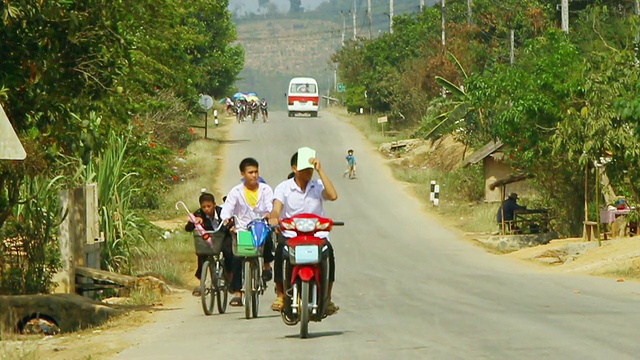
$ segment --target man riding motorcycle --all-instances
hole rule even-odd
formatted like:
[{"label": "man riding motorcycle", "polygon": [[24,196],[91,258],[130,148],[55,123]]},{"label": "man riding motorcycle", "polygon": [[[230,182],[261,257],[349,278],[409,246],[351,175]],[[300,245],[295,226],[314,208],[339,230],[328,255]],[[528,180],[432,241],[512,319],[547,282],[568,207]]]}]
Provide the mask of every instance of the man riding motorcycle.
[{"label": "man riding motorcycle", "polygon": [[[313,213],[324,217],[323,201],[335,201],[338,196],[337,192],[331,181],[324,171],[318,159],[314,158],[309,159],[309,165],[305,164],[304,168],[298,169],[297,163],[298,157],[298,151],[292,157],[290,162],[294,177],[281,183],[275,188],[273,208],[269,220],[272,225],[277,225],[280,219],[292,217],[301,213]],[[280,312],[284,305],[283,268],[283,256],[284,242],[279,242],[275,255],[275,263],[274,278],[276,285],[277,298],[272,305],[272,310]],[[329,304],[326,311],[329,316],[340,309],[331,299],[332,288],[335,275],[335,261],[332,247],[328,242],[330,267],[328,293]],[[314,170],[318,173],[320,179],[313,179]],[[286,237],[292,236],[290,234],[282,234]]]}]

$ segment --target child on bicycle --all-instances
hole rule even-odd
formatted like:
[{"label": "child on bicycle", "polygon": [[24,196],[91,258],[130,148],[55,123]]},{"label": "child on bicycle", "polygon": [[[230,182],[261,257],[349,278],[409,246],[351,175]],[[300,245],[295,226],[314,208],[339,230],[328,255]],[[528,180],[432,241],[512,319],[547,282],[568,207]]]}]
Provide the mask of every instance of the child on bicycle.
[{"label": "child on bicycle", "polygon": [[[198,222],[208,231],[214,231],[219,225],[221,220],[220,215],[222,208],[216,205],[214,194],[203,192],[199,198],[200,208],[194,214]],[[232,274],[230,289],[237,290],[241,289],[241,262],[233,256],[231,249],[231,238],[228,230],[224,227],[219,230],[225,232],[225,238],[223,248],[223,252],[226,274]],[[197,255],[197,267],[195,275],[198,280],[200,280],[202,267],[207,257],[206,255]],[[186,232],[194,232],[195,226],[192,222],[188,222],[185,226]],[[200,287],[198,286],[193,290],[192,295],[196,296],[200,296]]]},{"label": "child on bicycle", "polygon": [[[225,224],[229,223],[232,219],[237,218],[238,222],[233,224],[232,226],[239,229],[245,227],[249,222],[257,217],[268,217],[273,207],[273,192],[270,186],[263,181],[260,181],[258,161],[253,158],[245,158],[240,163],[239,167],[242,178],[240,183],[232,188],[227,197],[223,205],[220,218],[224,220]],[[263,253],[264,266],[262,274],[262,278],[266,282],[272,279],[273,275],[271,265],[273,258],[273,244],[270,240],[265,242]],[[242,306],[242,296],[241,292],[237,292],[229,304],[232,306]]]},{"label": "child on bicycle", "polygon": [[350,149],[347,154],[346,158],[347,166],[347,170],[344,172],[343,177],[344,177],[348,174],[350,179],[354,179],[356,175],[355,171],[356,161],[354,154],[354,150]]}]

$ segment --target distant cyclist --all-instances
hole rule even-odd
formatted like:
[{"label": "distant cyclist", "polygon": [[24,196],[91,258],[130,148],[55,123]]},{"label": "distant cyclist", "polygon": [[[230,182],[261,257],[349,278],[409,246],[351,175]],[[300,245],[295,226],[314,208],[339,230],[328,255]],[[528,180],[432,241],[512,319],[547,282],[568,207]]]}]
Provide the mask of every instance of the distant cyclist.
[{"label": "distant cyclist", "polygon": [[264,98],[262,98],[260,102],[260,110],[262,115],[263,121],[263,122],[267,122],[268,120],[268,107],[267,100]]}]

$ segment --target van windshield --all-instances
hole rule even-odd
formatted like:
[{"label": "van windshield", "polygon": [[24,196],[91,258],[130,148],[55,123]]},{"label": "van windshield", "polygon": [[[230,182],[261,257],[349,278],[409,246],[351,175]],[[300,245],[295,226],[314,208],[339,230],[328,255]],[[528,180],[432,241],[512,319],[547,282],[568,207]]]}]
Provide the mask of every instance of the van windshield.
[{"label": "van windshield", "polygon": [[291,93],[317,93],[316,84],[297,84],[293,83],[295,84],[291,84],[289,91]]}]

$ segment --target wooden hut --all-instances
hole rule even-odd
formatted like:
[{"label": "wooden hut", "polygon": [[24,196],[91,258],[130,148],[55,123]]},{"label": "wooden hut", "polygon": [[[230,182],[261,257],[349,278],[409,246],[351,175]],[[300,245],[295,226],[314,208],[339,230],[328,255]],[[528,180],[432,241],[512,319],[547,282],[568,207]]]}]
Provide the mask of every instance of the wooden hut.
[{"label": "wooden hut", "polygon": [[504,145],[501,141],[497,140],[489,142],[469,156],[462,165],[466,167],[475,164],[482,160],[485,184],[484,197],[485,202],[500,202],[505,198],[501,191],[506,191],[506,193],[518,193],[520,197],[530,197],[533,193],[527,179],[520,179],[517,181],[498,186],[492,186],[498,181],[511,178],[519,175],[504,161],[506,156],[503,151]]}]

